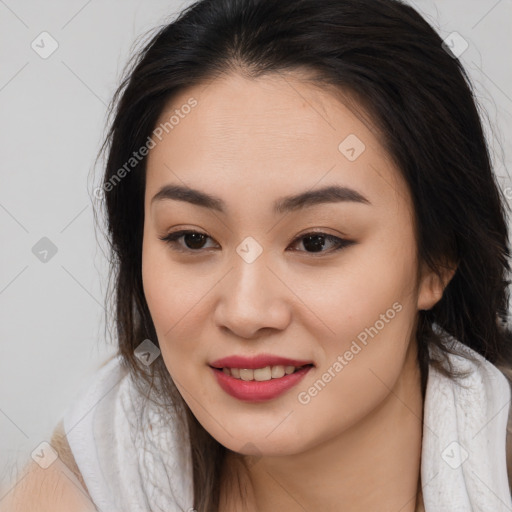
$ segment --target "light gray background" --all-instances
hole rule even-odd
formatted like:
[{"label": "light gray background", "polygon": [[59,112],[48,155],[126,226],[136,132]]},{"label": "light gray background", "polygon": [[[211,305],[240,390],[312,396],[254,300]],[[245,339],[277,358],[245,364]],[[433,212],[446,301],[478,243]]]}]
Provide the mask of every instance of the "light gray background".
[{"label": "light gray background", "polygon": [[[136,38],[172,17],[190,1],[154,0],[69,0],[38,2],[34,0],[0,0],[0,133],[1,149],[0,226],[2,243],[0,272],[0,498],[5,494],[16,471],[26,465],[32,451],[48,437],[63,412],[98,366],[114,349],[105,339],[104,299],[107,269],[102,232],[95,232],[91,198],[94,187],[98,185],[101,167],[92,172],[95,158],[104,134],[106,107],[117,84]],[[477,87],[479,101],[490,119],[485,121],[501,186],[512,200],[512,184],[507,172],[512,156],[512,68],[510,62],[512,46],[512,0],[415,0],[410,2],[434,25],[443,38],[456,31],[470,44],[461,59]],[[44,60],[30,46],[44,30],[58,42],[58,49]],[[48,237],[57,248],[57,253],[45,263],[36,258],[31,249],[43,237]]]}]

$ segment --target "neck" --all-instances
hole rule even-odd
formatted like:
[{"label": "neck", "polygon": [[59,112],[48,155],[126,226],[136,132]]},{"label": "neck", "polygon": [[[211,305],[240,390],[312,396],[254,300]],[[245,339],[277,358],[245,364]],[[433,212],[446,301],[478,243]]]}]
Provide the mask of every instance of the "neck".
[{"label": "neck", "polygon": [[260,512],[280,509],[295,512],[307,510],[322,510],[326,512],[345,510],[368,510],[414,512],[421,508],[421,499],[418,495],[419,488],[422,438],[423,404],[420,373],[416,360],[416,352],[413,347],[407,357],[411,371],[403,371],[396,383],[382,403],[362,420],[336,437],[308,451],[286,456],[264,456],[245,468],[241,462],[242,457],[232,452],[227,453],[223,482],[227,484],[221,486],[220,502],[222,511],[245,510],[249,512]]}]

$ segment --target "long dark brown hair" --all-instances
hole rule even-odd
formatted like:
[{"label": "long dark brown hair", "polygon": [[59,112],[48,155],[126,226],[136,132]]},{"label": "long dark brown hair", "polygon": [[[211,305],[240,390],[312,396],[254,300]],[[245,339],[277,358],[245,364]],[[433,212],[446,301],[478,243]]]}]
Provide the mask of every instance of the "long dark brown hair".
[{"label": "long dark brown hair", "polygon": [[452,351],[447,336],[455,338],[501,368],[509,366],[512,359],[511,335],[507,328],[508,302],[509,245],[505,212],[507,204],[493,174],[489,154],[471,84],[465,70],[432,27],[413,8],[396,0],[199,0],[181,12],[175,20],[158,28],[155,35],[135,54],[111,103],[111,124],[102,151],[106,161],[101,196],[106,215],[111,265],[109,294],[119,350],[125,364],[134,378],[155,388],[155,376],[160,384],[157,391],[162,403],[179,410],[190,438],[194,483],[194,508],[199,512],[218,512],[221,468],[227,451],[199,424],[177,390],[160,356],[147,370],[134,355],[134,350],[145,338],[159,344],[144,295],[141,274],[146,158],[127,168],[126,163],[145,145],[168,101],[180,91],[230,73],[238,73],[249,79],[269,74],[295,70],[309,73],[319,87],[331,87],[356,99],[361,111],[368,113],[376,132],[407,184],[414,204],[419,258],[438,273],[447,262],[456,262],[458,268],[439,302],[430,311],[419,311],[417,322],[418,357],[424,393],[429,363],[446,372],[439,362],[430,358],[428,347],[436,347],[444,354]]}]

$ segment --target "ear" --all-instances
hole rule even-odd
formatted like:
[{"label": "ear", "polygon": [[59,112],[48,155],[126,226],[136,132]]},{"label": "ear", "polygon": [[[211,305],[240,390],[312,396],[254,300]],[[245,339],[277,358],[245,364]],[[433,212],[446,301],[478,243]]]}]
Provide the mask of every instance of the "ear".
[{"label": "ear", "polygon": [[440,275],[432,270],[425,262],[422,262],[420,268],[420,273],[417,306],[418,310],[429,310],[435,306],[435,304],[441,300],[444,290],[455,274],[457,266],[452,264],[440,266]]}]

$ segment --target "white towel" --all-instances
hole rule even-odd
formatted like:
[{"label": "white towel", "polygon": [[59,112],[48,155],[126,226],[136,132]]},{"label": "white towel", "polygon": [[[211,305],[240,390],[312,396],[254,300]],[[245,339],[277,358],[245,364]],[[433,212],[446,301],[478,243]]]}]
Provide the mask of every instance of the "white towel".
[{"label": "white towel", "polygon": [[[471,374],[456,384],[430,366],[424,407],[424,429],[423,433],[421,475],[425,512],[512,512],[511,493],[508,482],[506,462],[506,434],[511,392],[507,379],[496,367],[473,350],[452,338],[451,343],[461,351],[473,356],[481,363],[473,363],[465,358],[450,355],[449,359],[457,370],[472,370]],[[437,356],[438,352],[430,350]]]},{"label": "white towel", "polygon": [[[118,355],[99,370],[64,414],[64,428],[75,459],[94,503],[101,512],[193,512],[192,473],[188,437],[178,438],[173,413],[156,407],[138,392],[128,373],[122,369]],[[512,512],[512,499],[507,477],[506,458],[506,430],[511,393],[508,381],[498,369],[474,351],[452,339],[455,346],[476,358],[479,364],[450,354],[449,359],[456,369],[473,369],[472,373],[461,381],[462,387],[430,367],[425,400],[421,471],[424,504],[426,512]]]},{"label": "white towel", "polygon": [[119,355],[97,371],[92,380],[82,390],[77,399],[64,415],[64,430],[76,461],[95,506],[102,512],[191,512],[193,505],[192,471],[188,437],[181,439],[175,429],[176,421],[172,412],[156,406],[141,395],[128,373],[122,368]]}]

